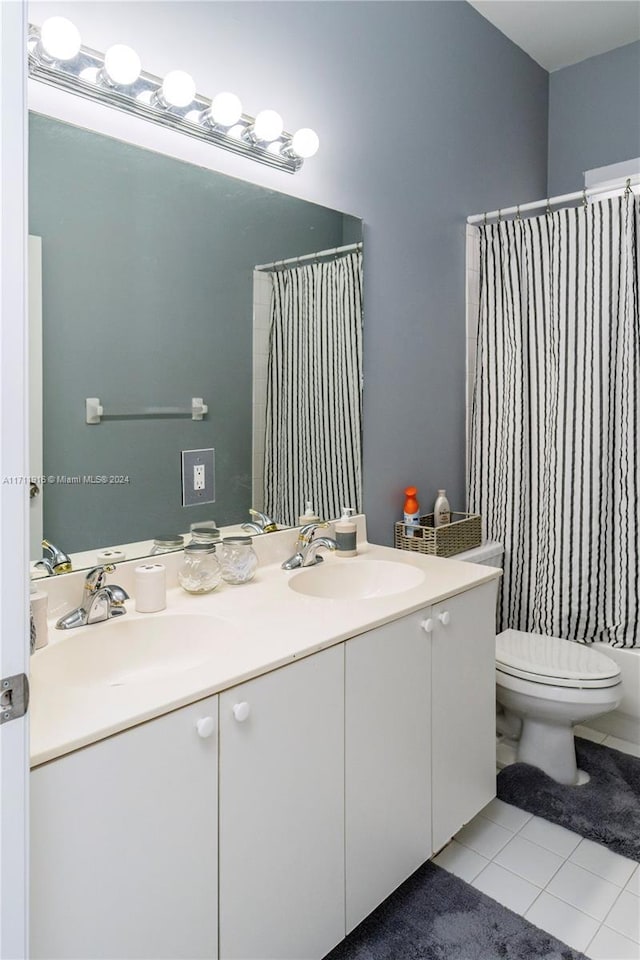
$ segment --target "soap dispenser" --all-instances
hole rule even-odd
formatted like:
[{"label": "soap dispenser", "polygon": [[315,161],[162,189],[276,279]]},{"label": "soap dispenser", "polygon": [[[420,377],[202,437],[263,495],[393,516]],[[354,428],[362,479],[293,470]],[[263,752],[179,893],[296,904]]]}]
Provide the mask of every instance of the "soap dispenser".
[{"label": "soap dispenser", "polygon": [[299,525],[303,526],[309,523],[316,523],[320,522],[320,518],[313,509],[312,502],[310,499],[305,502],[305,512],[299,516],[298,521]]},{"label": "soap dispenser", "polygon": [[342,506],[342,515],[339,520],[335,522],[335,537],[337,544],[336,555],[340,557],[353,557],[357,555],[357,525],[352,516],[354,512],[353,508]]}]

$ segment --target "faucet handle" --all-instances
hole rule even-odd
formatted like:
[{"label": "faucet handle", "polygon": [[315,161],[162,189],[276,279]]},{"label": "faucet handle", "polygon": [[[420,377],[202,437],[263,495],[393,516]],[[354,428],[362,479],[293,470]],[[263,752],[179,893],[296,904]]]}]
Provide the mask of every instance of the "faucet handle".
[{"label": "faucet handle", "polygon": [[327,521],[316,521],[305,524],[300,528],[298,536],[298,542],[301,546],[308,545],[312,540],[316,530],[320,528],[327,528],[328,524]]},{"label": "faucet handle", "polygon": [[251,507],[249,510],[250,515],[255,518],[257,523],[261,528],[264,533],[277,531],[277,526],[276,522],[263,512],[258,511]]},{"label": "faucet handle", "polygon": [[107,573],[112,573],[115,569],[115,565],[111,564],[105,564],[96,566],[89,570],[85,578],[85,588],[90,594],[102,588],[105,584]]},{"label": "faucet handle", "polygon": [[69,555],[45,539],[40,542],[43,549],[43,558],[35,565],[44,567],[50,575],[69,572],[73,569]]}]

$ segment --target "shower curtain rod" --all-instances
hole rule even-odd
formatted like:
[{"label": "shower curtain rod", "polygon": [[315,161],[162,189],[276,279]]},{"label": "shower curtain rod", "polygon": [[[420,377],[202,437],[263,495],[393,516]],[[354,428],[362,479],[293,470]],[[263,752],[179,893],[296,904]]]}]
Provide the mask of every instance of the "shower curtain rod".
[{"label": "shower curtain rod", "polygon": [[640,175],[635,175],[620,181],[611,181],[607,184],[600,185],[596,187],[557,197],[544,199],[497,210],[487,213],[472,215],[467,218],[467,224],[476,224],[492,218],[500,218],[513,214],[517,215],[525,211],[546,207],[550,209],[551,205],[557,205],[579,200],[586,202],[588,198],[603,193],[623,193],[628,187],[634,192],[638,192],[632,188],[640,186]]},{"label": "shower curtain rod", "polygon": [[313,261],[323,257],[334,256],[339,256],[351,252],[362,249],[362,242],[359,242],[351,244],[329,249],[306,255],[281,260],[277,260],[273,262],[255,266],[253,270],[267,271],[276,270],[288,264],[296,264],[308,261]]}]

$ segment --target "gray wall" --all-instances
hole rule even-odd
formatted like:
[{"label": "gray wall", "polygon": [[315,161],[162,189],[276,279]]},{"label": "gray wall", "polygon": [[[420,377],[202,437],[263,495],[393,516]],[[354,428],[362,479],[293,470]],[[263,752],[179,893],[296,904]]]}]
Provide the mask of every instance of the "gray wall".
[{"label": "gray wall", "polygon": [[550,75],[549,98],[549,148],[548,195],[560,195],[581,189],[584,185],[583,173],[587,170],[640,157],[640,40],[557,71]]},{"label": "gray wall", "polygon": [[[401,516],[404,486],[416,483],[425,509],[430,506],[439,487],[447,487],[453,509],[464,508],[465,414],[465,219],[470,214],[546,194],[548,74],[465,2],[265,2],[169,2],[153,4],[152,17],[147,3],[76,3],[60,0],[55,12],[75,20],[90,46],[126,41],[140,51],[145,67],[157,73],[175,66],[190,68],[202,93],[214,93],[222,87],[237,91],[250,114],[270,105],[282,111],[288,129],[311,125],[321,136],[321,149],[294,178],[212,149],[207,155],[217,168],[356,215],[365,220],[364,445],[364,500],[371,541],[391,543],[394,520]],[[39,23],[48,12],[48,4],[33,4],[32,18]]]},{"label": "gray wall", "polygon": [[[153,537],[158,532],[187,530],[192,522],[212,516],[222,525],[247,520],[251,497],[252,405],[252,265],[339,245],[345,229],[342,214],[33,114],[30,123],[30,232],[43,238],[44,474],[56,476],[128,475],[127,484],[46,484],[44,491],[44,535],[68,551]],[[95,426],[84,423],[84,400],[92,395],[100,398],[107,412],[117,406],[189,406],[191,396],[203,397],[210,411],[205,421],[155,419],[107,421]],[[187,509],[181,506],[180,450],[214,446],[216,453],[216,503]]]}]

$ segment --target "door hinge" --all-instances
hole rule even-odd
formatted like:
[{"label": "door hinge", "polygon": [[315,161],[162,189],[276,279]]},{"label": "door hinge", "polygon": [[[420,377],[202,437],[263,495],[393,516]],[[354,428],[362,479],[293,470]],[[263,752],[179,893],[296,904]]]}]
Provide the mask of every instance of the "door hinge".
[{"label": "door hinge", "polygon": [[29,700],[29,683],[26,675],[23,673],[5,678],[0,681],[0,724],[22,717],[27,712]]}]

